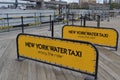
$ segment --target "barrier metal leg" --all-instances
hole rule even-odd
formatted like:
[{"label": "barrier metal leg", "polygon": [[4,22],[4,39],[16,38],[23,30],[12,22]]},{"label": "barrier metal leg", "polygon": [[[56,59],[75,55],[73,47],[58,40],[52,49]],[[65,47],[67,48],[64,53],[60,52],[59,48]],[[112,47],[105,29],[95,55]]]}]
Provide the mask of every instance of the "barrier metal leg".
[{"label": "barrier metal leg", "polygon": [[84,80],[95,80],[97,79],[93,79],[95,78],[91,76],[87,76]]},{"label": "barrier metal leg", "polygon": [[25,60],[25,58],[20,57],[15,60],[20,62]]},{"label": "barrier metal leg", "polygon": [[[17,52],[17,58],[16,61],[24,61],[26,59],[19,56],[19,53]],[[18,47],[18,44],[17,44]],[[18,50],[17,51],[18,51]]]}]

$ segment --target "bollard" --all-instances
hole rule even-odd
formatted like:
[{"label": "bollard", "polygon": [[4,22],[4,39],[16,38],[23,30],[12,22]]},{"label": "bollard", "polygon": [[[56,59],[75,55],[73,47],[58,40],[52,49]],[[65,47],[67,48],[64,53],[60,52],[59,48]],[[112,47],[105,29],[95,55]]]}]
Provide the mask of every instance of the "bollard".
[{"label": "bollard", "polygon": [[24,25],[23,20],[23,16],[21,16],[21,21],[22,29],[22,33],[24,33]]}]

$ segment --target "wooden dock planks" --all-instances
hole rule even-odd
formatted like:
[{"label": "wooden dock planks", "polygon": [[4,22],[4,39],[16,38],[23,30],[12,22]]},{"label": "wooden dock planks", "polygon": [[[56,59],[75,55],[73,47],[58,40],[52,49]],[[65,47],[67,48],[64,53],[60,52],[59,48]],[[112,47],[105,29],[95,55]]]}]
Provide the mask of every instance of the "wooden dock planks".
[{"label": "wooden dock planks", "polygon": [[[37,62],[30,60],[25,60],[21,62],[17,61],[16,60],[17,55],[16,48],[16,42],[15,37],[9,38],[9,36],[7,40],[7,38],[0,40],[0,46],[4,45],[3,46],[5,47],[3,51],[3,49],[0,49],[0,80],[84,80],[84,79],[87,75],[72,71],[61,68],[51,66],[51,65],[44,64],[39,62]],[[101,47],[97,47],[99,51],[100,56],[99,57],[99,61],[98,76],[98,80],[120,80],[120,50],[120,46],[119,44],[118,51],[113,51],[109,49]],[[50,31],[41,32],[44,31],[44,29],[41,30],[41,31],[37,29],[38,32],[35,32],[43,35],[46,34],[48,36],[50,36]],[[56,33],[55,34],[56,37],[61,37],[61,29],[55,29]],[[6,39],[7,44],[2,42],[5,42]],[[10,35],[12,36],[14,32]],[[45,30],[48,30],[48,28],[45,29]],[[31,32],[30,30],[29,34]],[[32,33],[34,33],[33,31]]]},{"label": "wooden dock planks", "polygon": [[[16,58],[16,53],[15,46],[16,48],[15,40],[14,38],[14,40],[10,40],[10,43],[6,49],[6,51],[4,53],[3,57],[0,57],[0,66],[3,66],[1,67],[0,68],[0,80],[83,80],[86,75],[72,71],[68,70],[62,68],[54,67],[53,66],[41,63],[29,60],[26,60],[19,62],[15,60]],[[104,48],[98,47],[100,55],[99,58],[99,65],[98,76],[98,80],[119,80],[120,78],[120,60],[120,56],[119,56],[111,51]]]}]

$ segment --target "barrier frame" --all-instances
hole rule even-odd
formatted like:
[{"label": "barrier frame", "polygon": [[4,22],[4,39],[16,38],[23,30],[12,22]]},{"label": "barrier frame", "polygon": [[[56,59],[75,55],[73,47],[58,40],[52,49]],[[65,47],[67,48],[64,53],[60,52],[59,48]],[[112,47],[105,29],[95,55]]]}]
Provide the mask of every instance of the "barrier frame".
[{"label": "barrier frame", "polygon": [[[66,69],[77,72],[89,75],[94,77],[94,80],[97,80],[98,69],[98,65],[99,55],[97,48],[91,43],[82,41],[72,40],[59,38],[55,38],[46,36],[43,36],[31,34],[20,33],[20,34],[19,33],[16,39],[17,53],[17,60],[20,61],[20,58],[28,59],[31,60],[43,63],[54,66]],[[19,47],[18,40],[18,39],[20,35],[32,36],[35,37],[40,37],[44,38],[55,39],[63,41],[68,41],[72,42],[81,43],[89,44],[94,47],[94,48],[96,52],[96,56],[95,69],[95,73],[94,74],[82,71],[73,69],[68,67],[63,66],[58,64],[49,63],[49,62],[35,59],[23,56],[20,56],[19,54],[19,50],[18,45]]]},{"label": "barrier frame", "polygon": [[[102,27],[98,27],[86,26],[74,25],[64,25],[62,29],[62,39],[63,37],[63,31],[65,30],[63,30],[65,26],[69,26],[80,27],[84,27],[82,28],[86,27],[87,28],[88,27],[89,28],[102,29],[111,29],[115,31],[117,35],[116,40],[116,47],[109,46],[97,44],[93,44],[95,45],[105,47],[114,48],[117,52],[118,48],[118,44],[119,34],[117,30],[113,28]],[[78,41],[80,41],[79,39]]]}]

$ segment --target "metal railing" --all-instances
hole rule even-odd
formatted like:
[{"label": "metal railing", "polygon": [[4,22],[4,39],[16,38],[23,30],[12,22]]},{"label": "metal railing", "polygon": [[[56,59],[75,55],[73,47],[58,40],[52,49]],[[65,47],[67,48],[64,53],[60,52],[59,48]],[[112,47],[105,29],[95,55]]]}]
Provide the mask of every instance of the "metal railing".
[{"label": "metal railing", "polygon": [[[97,27],[100,27],[101,16],[99,15],[93,15],[86,13],[88,14],[78,14],[74,13],[68,14],[55,14],[54,12],[52,13],[11,13],[3,14],[5,15],[1,17],[0,20],[0,32],[8,31],[16,29],[21,29],[21,26],[24,25],[24,27],[31,26],[39,26],[43,24],[48,23],[51,25],[51,21],[57,22],[61,22],[68,25],[74,25],[75,20],[76,21],[80,21],[80,25],[82,26],[86,26],[86,21],[89,20],[96,20],[97,22]],[[93,18],[96,17],[96,19]]]}]

